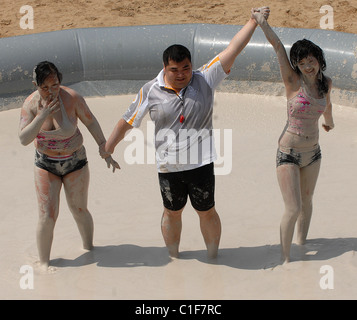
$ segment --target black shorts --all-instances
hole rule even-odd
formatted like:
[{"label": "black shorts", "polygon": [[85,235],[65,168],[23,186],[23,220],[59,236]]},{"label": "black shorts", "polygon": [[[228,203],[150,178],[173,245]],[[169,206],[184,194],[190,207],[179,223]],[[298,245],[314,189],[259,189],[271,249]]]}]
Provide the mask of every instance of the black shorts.
[{"label": "black shorts", "polygon": [[312,150],[310,150],[306,152],[301,152],[297,151],[292,148],[288,150],[281,150],[279,147],[277,151],[276,162],[276,167],[287,164],[291,165],[296,165],[300,168],[303,168],[308,166],[314,163],[322,158],[320,146],[318,145]]},{"label": "black shorts", "polygon": [[62,178],[66,175],[73,172],[81,169],[87,164],[87,160],[86,153],[84,146],[83,145],[80,149],[75,152],[68,158],[62,160],[54,159],[46,155],[41,153],[36,149],[35,156],[35,165],[40,168],[45,170],[57,176]]},{"label": "black shorts", "polygon": [[186,205],[188,196],[189,196],[193,208],[199,211],[206,211],[212,208],[215,204],[214,194],[215,188],[214,163],[200,167],[199,168],[185,171],[166,173],[159,173],[159,181],[164,207],[172,211],[177,211],[181,209]]}]

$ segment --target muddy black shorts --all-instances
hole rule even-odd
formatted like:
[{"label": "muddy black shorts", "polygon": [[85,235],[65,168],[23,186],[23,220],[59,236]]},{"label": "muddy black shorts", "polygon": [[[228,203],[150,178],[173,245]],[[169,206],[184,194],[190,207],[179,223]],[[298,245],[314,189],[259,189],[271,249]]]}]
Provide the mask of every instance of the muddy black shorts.
[{"label": "muddy black shorts", "polygon": [[40,168],[52,173],[57,176],[62,178],[64,176],[68,174],[81,169],[87,164],[87,160],[86,153],[84,146],[82,146],[79,150],[75,152],[70,156],[63,158],[53,158],[41,153],[36,150],[35,155],[35,165]]},{"label": "muddy black shorts", "polygon": [[301,152],[297,151],[292,148],[288,150],[280,148],[279,147],[277,151],[276,162],[276,167],[287,164],[291,165],[296,165],[300,168],[306,167],[314,163],[322,158],[321,153],[320,145],[316,145],[314,149],[307,151]]},{"label": "muddy black shorts", "polygon": [[206,211],[210,209],[215,205],[215,201],[214,197],[215,187],[214,164],[213,163],[194,169],[185,171],[165,173],[159,173],[159,181],[164,207],[172,211],[177,211],[181,209],[186,205],[188,196],[189,196],[193,208],[199,211]]}]

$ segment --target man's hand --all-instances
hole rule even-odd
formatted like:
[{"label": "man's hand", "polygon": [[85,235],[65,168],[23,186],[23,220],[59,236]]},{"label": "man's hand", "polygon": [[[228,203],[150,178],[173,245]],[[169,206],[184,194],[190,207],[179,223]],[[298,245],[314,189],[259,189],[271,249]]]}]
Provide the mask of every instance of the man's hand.
[{"label": "man's hand", "polygon": [[270,13],[270,11],[269,7],[261,7],[259,8],[252,8],[251,13],[252,18],[256,20],[256,21],[260,26],[266,19],[267,21]]}]

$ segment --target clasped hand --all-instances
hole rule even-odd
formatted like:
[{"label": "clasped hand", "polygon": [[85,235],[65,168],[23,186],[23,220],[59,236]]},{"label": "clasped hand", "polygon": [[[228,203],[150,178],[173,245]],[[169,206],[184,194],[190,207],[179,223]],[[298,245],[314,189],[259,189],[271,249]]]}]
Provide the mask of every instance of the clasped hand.
[{"label": "clasped hand", "polygon": [[102,158],[106,161],[108,169],[111,165],[113,168],[113,174],[115,171],[115,169],[120,169],[120,167],[118,163],[113,159],[110,153],[105,151],[105,142],[99,146],[99,153]]},{"label": "clasped hand", "polygon": [[258,24],[261,24],[264,20],[268,20],[269,14],[270,14],[270,10],[269,7],[261,7],[259,8],[252,8],[251,11],[251,16],[256,20]]}]

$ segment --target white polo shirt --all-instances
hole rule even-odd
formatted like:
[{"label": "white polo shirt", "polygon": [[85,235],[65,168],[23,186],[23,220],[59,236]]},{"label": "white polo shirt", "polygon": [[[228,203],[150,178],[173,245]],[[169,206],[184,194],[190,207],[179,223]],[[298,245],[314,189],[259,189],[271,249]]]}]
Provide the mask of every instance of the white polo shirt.
[{"label": "white polo shirt", "polygon": [[[213,162],[217,159],[214,143],[212,119],[214,96],[214,90],[227,75],[223,69],[218,56],[192,74],[192,78],[187,87],[182,89],[179,94],[165,86],[163,69],[157,77],[144,85],[140,90],[136,98],[122,117],[133,127],[139,127],[144,116],[149,112],[151,118],[155,125],[155,142],[157,169],[162,173],[190,170]],[[181,115],[185,119],[180,122]]]}]

